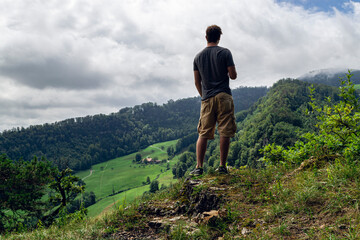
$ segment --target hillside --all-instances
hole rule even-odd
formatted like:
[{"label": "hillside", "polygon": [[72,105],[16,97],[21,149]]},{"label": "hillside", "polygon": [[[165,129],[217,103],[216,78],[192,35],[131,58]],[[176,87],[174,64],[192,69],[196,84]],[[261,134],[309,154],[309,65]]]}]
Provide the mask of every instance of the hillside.
[{"label": "hillside", "polygon": [[[286,119],[282,112],[304,104],[295,99],[305,83],[292,80],[283,80],[276,84],[266,96],[257,103],[256,108],[249,111],[244,122],[256,116],[270,115],[267,110],[276,110],[267,104],[267,99],[272,98],[272,102],[281,110],[272,118],[283,120],[291,119],[286,123],[299,123],[303,128],[304,134],[288,147],[281,146],[281,141],[266,145],[263,149],[262,165],[255,169],[249,165],[231,169],[229,175],[217,175],[212,167],[202,176],[194,178],[185,177],[171,187],[143,197],[129,204],[121,203],[110,213],[95,219],[82,219],[82,215],[75,215],[63,218],[47,229],[41,227],[29,233],[16,233],[4,236],[9,239],[169,239],[359,239],[360,233],[359,189],[360,177],[360,103],[353,84],[348,80],[339,91],[321,86],[309,89],[310,100],[308,104],[309,125],[314,124],[312,128],[305,128],[304,121],[298,122],[296,115]],[[321,96],[327,92],[339,97],[336,101],[321,101]],[[280,105],[281,100],[287,104]]]},{"label": "hillside", "polygon": [[[138,152],[101,163],[92,166],[91,170],[81,171],[75,174],[86,183],[85,193],[93,192],[96,197],[96,203],[88,207],[88,215],[93,217],[98,215],[103,212],[106,208],[113,209],[109,207],[119,201],[126,199],[127,202],[131,202],[137,197],[142,195],[145,191],[149,191],[150,182],[146,182],[148,177],[150,181],[158,180],[160,186],[166,187],[175,182],[176,180],[172,178],[172,174],[171,169],[178,160],[178,156],[170,159],[167,153],[167,148],[171,147],[175,147],[177,140],[174,141],[164,142],[152,145]],[[154,164],[145,164],[133,163],[136,158],[136,154],[140,154],[144,158],[149,157],[160,160],[162,163]]]},{"label": "hillside", "polygon": [[359,167],[351,168],[345,165],[337,166],[329,163],[320,168],[311,168],[297,171],[280,166],[274,166],[263,169],[244,168],[231,170],[229,176],[220,176],[209,174],[197,179],[187,179],[176,184],[170,188],[140,199],[126,207],[121,203],[109,214],[93,219],[80,220],[76,218],[70,219],[59,225],[54,225],[47,229],[37,229],[30,233],[20,233],[0,237],[0,239],[119,239],[221,239],[358,239],[360,218],[358,206],[358,201],[360,194],[357,182],[360,180]]},{"label": "hillside", "polygon": [[[322,168],[298,171],[281,167],[269,167],[261,170],[247,169],[232,170],[230,176],[218,176],[210,174],[202,178],[192,180],[188,179],[174,187],[170,192],[162,192],[143,202],[129,206],[127,210],[114,212],[108,217],[109,221],[106,225],[109,230],[99,237],[106,239],[129,239],[134,238],[147,239],[252,239],[357,239],[359,232],[358,226],[360,217],[357,207],[357,201],[359,194],[356,183],[360,176],[346,166],[335,169],[331,163]],[[331,173],[334,178],[329,178],[327,169],[331,169]]]},{"label": "hillside", "polygon": [[[259,168],[264,167],[264,162],[260,160],[263,158],[263,153],[259,151],[269,144],[275,144],[285,148],[293,146],[297,140],[301,139],[301,135],[306,132],[312,132],[316,131],[316,118],[310,114],[306,114],[307,109],[310,108],[310,91],[311,83],[293,79],[282,79],[273,85],[265,96],[261,98],[249,109],[238,112],[236,117],[238,128],[236,135],[232,140],[228,158],[228,165],[237,168],[244,166],[250,166],[254,168]],[[313,97],[319,104],[323,105],[327,103],[326,98],[330,97],[335,104],[340,100],[338,88],[321,84],[315,84],[316,90]],[[215,140],[210,142],[205,157],[205,171],[218,167],[220,157],[219,136],[216,135]],[[191,169],[191,162],[184,161],[175,166],[175,177],[183,176],[187,170]],[[197,138],[195,136],[192,140],[193,148]]]},{"label": "hillside", "polygon": [[[169,100],[167,104],[146,103],[133,107],[123,108],[119,112],[107,115],[101,114],[64,120],[59,122],[9,130],[0,134],[0,153],[4,153],[12,159],[22,158],[27,161],[31,160],[33,156],[44,157],[55,164],[61,169],[69,167],[75,170],[82,170],[89,169],[92,165],[135,152],[154,143],[177,139],[195,132],[199,117],[200,101],[199,97],[176,100]],[[253,103],[266,94],[267,87],[252,88],[244,87],[233,90],[236,111],[248,109]]]},{"label": "hillside", "polygon": [[[311,84],[307,82],[291,79],[283,79],[274,84],[269,90],[267,95],[258,100],[252,107],[247,110],[237,113],[238,129],[236,136],[232,141],[228,160],[228,164],[237,168],[245,165],[253,167],[262,167],[263,163],[259,160],[263,155],[258,151],[268,144],[277,144],[286,147],[291,146],[298,140],[301,133],[314,130],[315,119],[309,115],[305,114],[305,110],[309,107],[310,97],[310,93],[309,88]],[[317,90],[314,97],[320,102],[324,103],[327,96],[331,96],[334,101],[339,101],[338,89],[334,87],[323,85],[316,85]],[[206,156],[209,165],[216,167],[219,163],[219,150],[218,141],[211,141]]]}]

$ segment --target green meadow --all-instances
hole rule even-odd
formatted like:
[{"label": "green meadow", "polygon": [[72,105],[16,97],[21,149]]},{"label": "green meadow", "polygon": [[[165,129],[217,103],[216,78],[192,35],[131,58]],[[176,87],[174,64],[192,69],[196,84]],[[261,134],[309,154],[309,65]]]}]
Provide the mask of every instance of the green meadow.
[{"label": "green meadow", "polygon": [[[89,207],[88,206],[89,216],[93,217],[114,206],[117,206],[125,201],[129,202],[133,201],[136,197],[141,196],[144,192],[149,190],[149,185],[144,185],[143,182],[146,182],[148,176],[152,182],[156,178],[159,182],[159,189],[163,183],[167,186],[176,181],[173,178],[171,170],[173,165],[179,160],[175,157],[166,163],[156,164],[146,164],[148,165],[137,164],[133,162],[137,153],[134,153],[129,155],[121,157],[98,164],[92,166],[92,170],[82,171],[75,174],[86,183],[86,192],[92,191],[96,194],[97,203]],[[160,159],[158,160],[168,159],[167,148],[171,146],[175,148],[177,140],[154,144],[138,152],[143,158],[148,157]],[[167,165],[168,163],[171,169],[167,170]]]},{"label": "green meadow", "polygon": [[[89,207],[88,208],[88,216],[91,217],[95,217],[99,215],[115,208],[117,208],[121,205],[125,203],[126,204],[130,202],[132,202],[138,197],[142,195],[145,191],[149,191],[149,185],[143,185],[143,186],[136,188],[131,189],[121,193],[111,196],[109,196],[99,201],[95,204]],[[173,180],[173,175],[171,171],[167,171],[167,172],[161,175],[158,180],[159,182],[159,188],[163,183],[165,186],[169,186],[172,183],[176,182],[178,180],[174,179]]]},{"label": "green meadow", "polygon": [[360,84],[357,84],[353,87],[355,87],[355,89],[360,90]]}]

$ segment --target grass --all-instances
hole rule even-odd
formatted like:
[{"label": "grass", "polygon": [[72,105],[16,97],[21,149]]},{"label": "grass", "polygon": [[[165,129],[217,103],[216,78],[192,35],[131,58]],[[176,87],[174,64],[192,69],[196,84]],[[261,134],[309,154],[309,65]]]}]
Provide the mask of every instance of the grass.
[{"label": "grass", "polygon": [[[140,196],[145,192],[149,190],[149,185],[144,186],[143,183],[149,175],[150,180],[158,179],[160,186],[163,184],[168,185],[174,181],[171,171],[172,166],[178,161],[177,156],[169,161],[170,169],[166,171],[167,163],[143,165],[134,163],[133,162],[137,153],[134,153],[129,155],[104,162],[99,164],[93,165],[91,170],[82,171],[75,174],[86,183],[86,192],[94,191],[98,202],[88,208],[89,212],[89,216],[96,216],[111,205],[126,198],[128,201],[132,201],[135,197]],[[166,150],[170,146],[175,147],[177,140],[154,144],[138,152],[144,158],[148,156],[154,158],[156,157],[160,160],[167,159],[168,157]]]},{"label": "grass", "polygon": [[88,207],[88,216],[91,217],[95,217],[101,214],[105,214],[106,212],[111,211],[117,207],[120,204],[125,201],[127,203],[134,201],[135,198],[141,196],[144,192],[149,190],[149,186],[148,185],[140,187],[136,188],[135,188],[116,195],[105,198],[101,200],[95,204]]},{"label": "grass", "polygon": [[[88,216],[90,217],[94,217],[112,210],[115,209],[123,202],[129,203],[133,201],[138,197],[142,195],[144,192],[149,191],[149,185],[145,185],[140,187],[134,188],[124,192],[117,194],[116,195],[107,197],[99,201],[95,204],[89,207],[88,208]],[[166,187],[173,183],[177,181],[176,179],[173,179],[173,175],[171,171],[164,172],[166,173],[161,174],[158,180],[160,185],[159,188],[163,183]],[[174,162],[177,159],[173,159]]]},{"label": "grass", "polygon": [[[355,165],[350,168],[346,163],[330,163],[321,169],[312,169],[287,177],[294,170],[280,166],[261,169],[254,169],[244,168],[231,170],[231,174],[227,176],[220,176],[213,174],[208,174],[198,179],[202,181],[201,190],[194,193],[195,195],[205,191],[215,191],[210,188],[226,190],[218,190],[222,200],[219,210],[220,215],[216,220],[205,223],[201,221],[195,221],[196,217],[186,218],[186,214],[179,214],[183,217],[177,222],[171,222],[170,227],[153,232],[148,223],[154,219],[166,219],[167,216],[153,214],[154,209],[168,211],[181,202],[184,196],[181,192],[187,188],[182,181],[175,183],[172,187],[141,199],[137,198],[135,191],[145,191],[147,186],[126,191],[126,200],[135,199],[126,209],[123,205],[125,193],[116,195],[111,199],[99,201],[104,206],[115,204],[108,211],[95,218],[89,218],[76,223],[70,223],[62,227],[52,226],[48,229],[37,229],[32,232],[8,235],[6,239],[113,239],[126,233],[132,236],[146,233],[148,237],[166,239],[216,239],[220,237],[224,239],[360,239],[360,166]],[[169,180],[164,174],[163,183]],[[172,214],[169,218],[175,218]]]},{"label": "grass", "polygon": [[356,84],[355,86],[354,84],[355,89],[360,90],[360,84]]},{"label": "grass", "polygon": [[[232,169],[229,175],[206,174],[196,180],[201,180],[201,185],[193,187],[191,197],[196,197],[207,192],[221,197],[221,204],[218,210],[219,216],[214,220],[207,222],[197,219],[197,214],[189,216],[185,213],[172,213],[168,216],[166,212],[171,212],[185,203],[193,204],[185,193],[189,187],[184,181],[178,181],[169,188],[140,198],[135,197],[148,190],[148,185],[130,190],[99,201],[97,208],[108,210],[96,212],[97,217],[69,223],[63,226],[52,226],[47,229],[40,228],[28,233],[17,233],[1,237],[1,239],[115,239],[125,235],[137,239],[216,239],[220,238],[227,239],[360,239],[360,167],[357,162],[349,163],[338,160],[327,164],[323,168],[303,170],[294,174],[294,168],[287,166],[271,166],[261,169],[242,168],[238,169]],[[170,226],[155,230],[149,227],[149,222],[154,221],[170,221]],[[160,184],[169,184],[173,181],[170,170],[159,177]],[[123,203],[129,202],[126,209]],[[179,217],[178,221],[170,220]]]}]

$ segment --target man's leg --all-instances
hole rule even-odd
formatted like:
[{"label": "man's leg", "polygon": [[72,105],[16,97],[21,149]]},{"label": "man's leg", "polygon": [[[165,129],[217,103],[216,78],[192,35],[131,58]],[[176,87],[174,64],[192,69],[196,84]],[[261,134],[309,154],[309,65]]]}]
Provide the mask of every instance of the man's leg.
[{"label": "man's leg", "polygon": [[230,143],[230,137],[221,137],[220,135],[220,166],[226,166],[226,163],[228,155]]},{"label": "man's leg", "polygon": [[202,168],[203,166],[203,165],[205,154],[207,147],[207,138],[203,138],[199,136],[198,139],[196,147],[197,157],[197,164],[196,168]]}]

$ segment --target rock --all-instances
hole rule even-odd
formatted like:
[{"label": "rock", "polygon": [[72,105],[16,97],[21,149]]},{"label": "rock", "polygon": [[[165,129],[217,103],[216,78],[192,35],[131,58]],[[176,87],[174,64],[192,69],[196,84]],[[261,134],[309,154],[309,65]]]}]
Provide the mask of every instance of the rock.
[{"label": "rock", "polygon": [[250,229],[249,231],[248,229],[244,227],[241,232],[243,234],[241,235],[245,235],[249,233],[250,233]]},{"label": "rock", "polygon": [[189,184],[193,186],[197,186],[202,184],[202,181],[200,180],[189,180]]},{"label": "rock", "polygon": [[[187,213],[188,215],[192,215],[220,208],[219,207],[221,196],[221,194],[215,192],[209,188],[203,187],[203,181],[194,179],[186,179],[183,186],[179,191],[180,195],[180,199],[176,211],[175,209],[176,213],[180,214]],[[199,185],[202,185],[200,189]]]},{"label": "rock", "polygon": [[187,218],[183,216],[179,216],[169,219],[169,222],[174,222]]},{"label": "rock", "polygon": [[197,213],[201,213],[207,211],[209,211],[213,209],[217,209],[219,205],[220,201],[220,199],[217,195],[207,191],[203,191],[194,196],[190,199],[191,201],[191,206],[189,210],[188,209],[188,213],[196,212]]},{"label": "rock", "polygon": [[340,230],[341,229],[347,229],[347,226],[343,224],[338,226]]},{"label": "rock", "polygon": [[157,229],[161,228],[163,225],[162,221],[160,220],[152,220],[154,221],[150,221],[148,224],[150,228]]},{"label": "rock", "polygon": [[175,209],[175,213],[180,214],[186,213],[187,209],[187,207],[184,203],[184,205],[179,206]]},{"label": "rock", "polygon": [[217,191],[223,191],[227,190],[227,188],[223,188],[213,187],[209,187],[210,190]]},{"label": "rock", "polygon": [[215,210],[211,210],[210,212],[204,212],[203,214],[203,218],[202,222],[206,224],[208,224],[211,220],[213,218],[218,218],[219,216],[219,211]]}]

